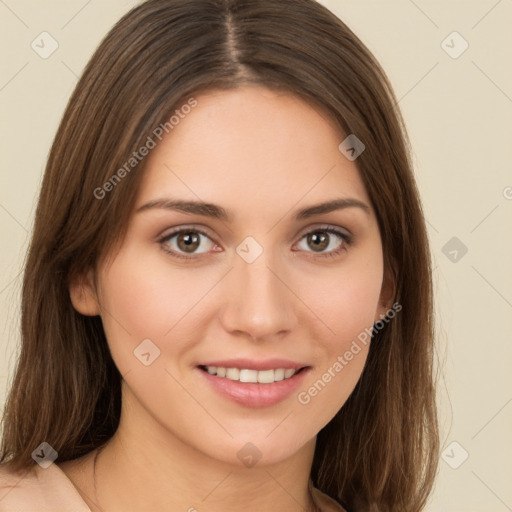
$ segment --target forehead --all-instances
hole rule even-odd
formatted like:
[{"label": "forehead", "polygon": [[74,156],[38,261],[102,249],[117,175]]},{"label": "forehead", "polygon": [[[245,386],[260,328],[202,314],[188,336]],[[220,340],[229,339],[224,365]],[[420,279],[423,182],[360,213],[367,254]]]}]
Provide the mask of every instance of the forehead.
[{"label": "forehead", "polygon": [[194,97],[198,105],[186,114],[181,115],[178,121],[149,154],[139,192],[137,204],[168,196],[205,201],[224,205],[231,211],[264,210],[275,213],[304,199],[307,203],[338,197],[351,197],[369,203],[368,197],[355,163],[350,161],[337,148],[345,136],[330,117],[323,111],[288,93],[278,92],[259,86],[248,86],[228,91],[212,91]]}]

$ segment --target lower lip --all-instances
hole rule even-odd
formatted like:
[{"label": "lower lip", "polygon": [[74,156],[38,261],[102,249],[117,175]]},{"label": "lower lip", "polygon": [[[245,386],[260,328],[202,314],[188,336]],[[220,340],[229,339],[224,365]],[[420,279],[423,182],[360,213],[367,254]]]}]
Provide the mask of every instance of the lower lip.
[{"label": "lower lip", "polygon": [[256,408],[259,407],[267,407],[279,403],[288,397],[300,386],[304,379],[305,375],[309,372],[310,368],[308,367],[291,377],[287,379],[269,384],[253,383],[243,383],[225,378],[212,375],[198,368],[195,369],[204,377],[214,390],[230,400],[244,406]]}]

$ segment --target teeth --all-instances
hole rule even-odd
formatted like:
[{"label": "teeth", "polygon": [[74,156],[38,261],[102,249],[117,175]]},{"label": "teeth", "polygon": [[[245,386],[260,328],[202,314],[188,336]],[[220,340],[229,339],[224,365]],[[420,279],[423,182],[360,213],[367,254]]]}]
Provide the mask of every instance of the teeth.
[{"label": "teeth", "polygon": [[237,368],[227,368],[226,371],[226,378],[227,378],[231,380],[239,380],[240,372],[241,371]]},{"label": "teeth", "polygon": [[285,376],[285,370],[281,368],[282,369],[278,369],[274,370],[274,381],[279,381],[284,380]]},{"label": "teeth", "polygon": [[240,371],[239,378],[240,382],[244,382],[248,383],[249,382],[254,383],[258,382],[258,371],[254,370],[245,369],[241,369]]},{"label": "teeth", "polygon": [[260,383],[271,383],[275,381],[275,371],[271,369],[272,370],[260,371],[256,372],[257,374],[257,381]]},{"label": "teeth", "polygon": [[290,378],[299,370],[280,368],[260,371],[251,369],[228,368],[212,366],[205,366],[206,370],[209,374],[245,383],[259,383],[268,384]]}]

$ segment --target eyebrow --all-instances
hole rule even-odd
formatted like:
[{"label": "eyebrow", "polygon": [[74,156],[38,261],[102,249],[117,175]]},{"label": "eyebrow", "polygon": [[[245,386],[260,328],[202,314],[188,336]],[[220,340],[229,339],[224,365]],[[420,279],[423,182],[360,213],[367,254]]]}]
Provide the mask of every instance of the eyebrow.
[{"label": "eyebrow", "polygon": [[[213,218],[229,222],[232,217],[223,207],[210,203],[199,201],[189,201],[174,199],[155,199],[145,204],[137,209],[137,213],[154,209],[161,209],[177,211],[190,214],[194,214]],[[366,203],[354,198],[340,198],[307,207],[298,211],[295,215],[295,220],[298,221],[306,219],[316,215],[329,213],[338,210],[350,208],[358,208],[369,214],[371,209]]]}]

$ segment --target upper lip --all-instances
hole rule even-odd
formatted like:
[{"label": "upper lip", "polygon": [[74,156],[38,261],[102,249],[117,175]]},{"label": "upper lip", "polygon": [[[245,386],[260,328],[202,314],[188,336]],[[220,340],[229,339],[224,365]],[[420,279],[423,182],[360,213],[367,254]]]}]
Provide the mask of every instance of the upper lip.
[{"label": "upper lip", "polygon": [[282,368],[287,369],[294,369],[298,370],[308,366],[307,364],[284,359],[276,358],[262,360],[258,360],[245,358],[237,358],[235,359],[210,361],[198,364],[198,366],[210,366],[230,368],[249,369],[261,371],[266,370]]}]

